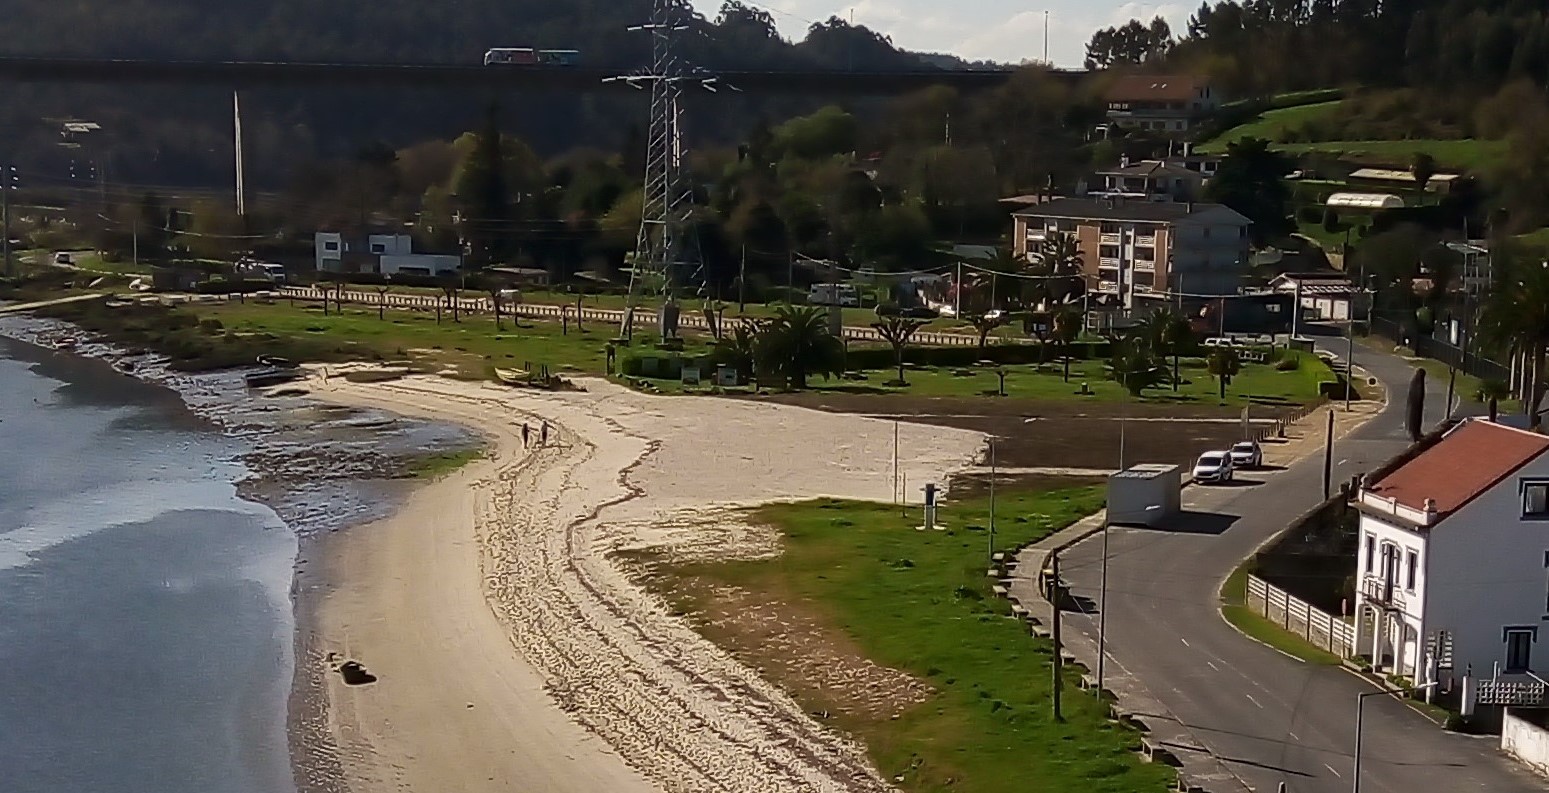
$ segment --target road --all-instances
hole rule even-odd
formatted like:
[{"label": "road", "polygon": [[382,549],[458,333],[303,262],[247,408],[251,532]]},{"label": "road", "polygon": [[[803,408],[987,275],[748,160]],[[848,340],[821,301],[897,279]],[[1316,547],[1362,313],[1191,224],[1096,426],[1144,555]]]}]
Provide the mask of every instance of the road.
[{"label": "road", "polygon": [[[1281,782],[1289,793],[1344,793],[1351,790],[1356,695],[1375,689],[1341,668],[1306,664],[1240,635],[1219,616],[1218,590],[1225,577],[1260,545],[1322,499],[1322,456],[1317,455],[1286,470],[1252,475],[1236,486],[1191,488],[1184,494],[1189,520],[1175,531],[1112,529],[1106,626],[1109,670],[1133,677],[1242,782],[1257,791],[1274,791]],[[1498,753],[1496,739],[1448,734],[1400,702],[1387,697],[1367,698],[1361,787],[1369,793],[1415,793],[1422,791],[1542,792],[1547,785]],[[1407,447],[1403,429],[1404,397],[1412,368],[1401,359],[1357,348],[1356,363],[1388,385],[1393,398],[1379,416],[1335,445],[1335,483],[1372,469]],[[1099,534],[1062,553],[1062,572],[1077,596],[1098,603],[1102,542]],[[1427,427],[1443,419],[1446,382],[1432,383],[1427,400]],[[1086,614],[1067,615],[1066,628],[1096,637],[1095,606]],[[1343,342],[1327,348],[1343,357]]]}]

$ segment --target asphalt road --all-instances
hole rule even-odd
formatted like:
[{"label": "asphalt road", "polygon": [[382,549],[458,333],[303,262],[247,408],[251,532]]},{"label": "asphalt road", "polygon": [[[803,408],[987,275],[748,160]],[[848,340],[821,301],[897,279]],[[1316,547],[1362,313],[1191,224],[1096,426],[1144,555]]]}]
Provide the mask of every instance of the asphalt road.
[{"label": "asphalt road", "polygon": [[[1261,544],[1322,499],[1322,457],[1317,455],[1284,471],[1252,473],[1235,486],[1197,487],[1185,492],[1187,519],[1178,530],[1113,529],[1110,540],[1107,640],[1109,666],[1131,674],[1243,782],[1257,791],[1275,791],[1281,782],[1289,793],[1346,793],[1351,790],[1357,694],[1374,690],[1368,683],[1339,668],[1306,664],[1240,635],[1219,616],[1218,590],[1225,577]],[[1498,739],[1467,737],[1445,732],[1398,701],[1384,696],[1366,699],[1361,788],[1369,793],[1416,793],[1420,791],[1538,792],[1549,787],[1497,752]],[[1403,426],[1404,398],[1412,368],[1401,359],[1357,348],[1356,364],[1388,384],[1393,398],[1381,415],[1334,446],[1335,483],[1373,469],[1407,447]],[[1076,595],[1097,603],[1102,542],[1099,534],[1062,554],[1062,571]],[[1445,382],[1429,383],[1427,427],[1444,418]],[[1067,614],[1066,628],[1097,636],[1096,606],[1087,614]],[[1343,341],[1327,347],[1343,357]]]}]

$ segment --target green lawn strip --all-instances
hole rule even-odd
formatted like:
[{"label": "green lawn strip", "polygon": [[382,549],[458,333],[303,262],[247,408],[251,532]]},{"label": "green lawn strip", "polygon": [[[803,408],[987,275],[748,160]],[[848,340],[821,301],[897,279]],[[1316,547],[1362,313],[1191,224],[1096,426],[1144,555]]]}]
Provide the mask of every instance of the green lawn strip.
[{"label": "green lawn strip", "polygon": [[[1444,388],[1450,376],[1450,370],[1447,364],[1432,359],[1417,357],[1409,348],[1400,348],[1399,354],[1406,358],[1408,363],[1426,370],[1428,378],[1439,384]],[[1459,371],[1454,387],[1455,393],[1463,402],[1476,402],[1476,396],[1482,383],[1481,378]],[[1395,346],[1390,340],[1379,336],[1367,336],[1357,338],[1358,344],[1388,354],[1394,354]],[[1498,407],[1502,414],[1520,412],[1521,406],[1519,401],[1514,399],[1501,402]]]},{"label": "green lawn strip", "polygon": [[[770,560],[692,566],[682,571],[755,592],[796,598],[850,638],[871,661],[915,675],[935,689],[928,700],[886,720],[836,712],[835,723],[863,740],[881,772],[906,790],[993,793],[1019,791],[1081,791],[1123,793],[1164,790],[1174,776],[1171,769],[1139,762],[1131,750],[1138,746],[1139,734],[1108,720],[1099,700],[1078,691],[1074,669],[1067,677],[1063,722],[1054,721],[1051,710],[1051,644],[1031,636],[992,593],[986,571],[989,549],[987,502],[978,499],[941,508],[942,531],[917,531],[918,509],[904,517],[897,506],[829,500],[761,507],[755,515],[785,534],[785,553]],[[1090,487],[1051,492],[1002,494],[998,508],[997,546],[1007,548],[1036,540],[1102,507],[1102,489]]]},{"label": "green lawn strip", "polygon": [[1247,581],[1251,562],[1244,562],[1227,579],[1220,590],[1221,610],[1224,617],[1232,626],[1245,635],[1306,662],[1321,665],[1339,665],[1342,661],[1339,657],[1322,649],[1248,608],[1246,604]]},{"label": "green lawn strip", "polygon": [[1210,154],[1223,153],[1229,144],[1251,137],[1264,139],[1273,142],[1281,141],[1288,131],[1299,127],[1309,121],[1328,114],[1337,109],[1343,100],[1335,100],[1269,110],[1250,121],[1230,129],[1218,137],[1198,147],[1200,152]]},{"label": "green lawn strip", "polygon": [[456,471],[483,456],[484,449],[475,447],[456,451],[435,453],[421,456],[413,460],[408,467],[407,473],[414,478],[427,479],[434,479]]}]

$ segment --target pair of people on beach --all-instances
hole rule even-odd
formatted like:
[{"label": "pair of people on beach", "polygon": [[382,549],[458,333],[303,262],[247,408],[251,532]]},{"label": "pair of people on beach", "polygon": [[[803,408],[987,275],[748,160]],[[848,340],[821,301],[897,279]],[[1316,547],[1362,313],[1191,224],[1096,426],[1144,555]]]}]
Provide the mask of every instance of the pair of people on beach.
[{"label": "pair of people on beach", "polygon": [[[525,421],[522,426],[522,435],[524,448],[530,447],[531,426]],[[549,432],[549,425],[547,421],[543,421],[541,427],[540,434],[539,445],[544,447],[547,443]]]}]

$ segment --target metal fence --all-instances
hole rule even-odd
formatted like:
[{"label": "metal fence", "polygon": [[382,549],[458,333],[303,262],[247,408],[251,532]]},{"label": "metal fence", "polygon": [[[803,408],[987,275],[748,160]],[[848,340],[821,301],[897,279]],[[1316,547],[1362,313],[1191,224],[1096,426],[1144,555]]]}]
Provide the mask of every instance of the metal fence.
[{"label": "metal fence", "polygon": [[1374,318],[1371,324],[1371,332],[1396,343],[1410,346],[1418,356],[1435,360],[1482,379],[1498,380],[1509,383],[1511,379],[1510,367],[1474,352],[1465,354],[1464,350],[1444,339],[1425,335],[1409,337],[1401,324],[1388,319]]},{"label": "metal fence", "polygon": [[1246,603],[1249,609],[1275,623],[1319,648],[1343,658],[1348,657],[1354,642],[1354,627],[1345,620],[1318,609],[1257,577],[1249,575],[1247,584]]}]

